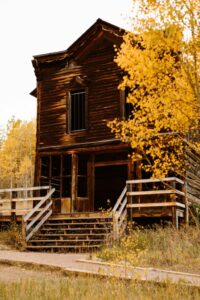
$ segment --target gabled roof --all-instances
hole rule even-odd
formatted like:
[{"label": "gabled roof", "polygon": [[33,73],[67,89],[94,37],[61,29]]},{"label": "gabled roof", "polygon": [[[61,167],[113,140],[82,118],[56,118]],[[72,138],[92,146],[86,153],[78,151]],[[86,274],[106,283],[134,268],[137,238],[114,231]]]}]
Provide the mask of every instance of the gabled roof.
[{"label": "gabled roof", "polygon": [[[75,59],[82,57],[90,51],[95,44],[105,37],[109,40],[114,44],[118,44],[118,45],[122,42],[122,38],[125,32],[125,30],[118,27],[101,19],[97,19],[97,21],[88,29],[70,46],[66,50],[62,51],[38,55],[33,56],[32,62],[37,78],[39,78],[40,74],[40,65],[52,63],[58,61],[62,61],[68,58],[72,63],[74,58]],[[37,98],[37,89],[35,89],[29,94]]]},{"label": "gabled roof", "polygon": [[78,38],[69,48],[63,51],[49,53],[40,55],[36,55],[34,56],[34,60],[38,63],[49,63],[58,60],[62,60],[68,57],[73,57],[80,53],[84,49],[90,44],[95,42],[95,40],[99,38],[104,34],[105,34],[110,37],[111,41],[113,38],[113,42],[119,40],[121,41],[122,37],[125,32],[125,30],[120,28],[101,19],[97,19],[97,21]]}]

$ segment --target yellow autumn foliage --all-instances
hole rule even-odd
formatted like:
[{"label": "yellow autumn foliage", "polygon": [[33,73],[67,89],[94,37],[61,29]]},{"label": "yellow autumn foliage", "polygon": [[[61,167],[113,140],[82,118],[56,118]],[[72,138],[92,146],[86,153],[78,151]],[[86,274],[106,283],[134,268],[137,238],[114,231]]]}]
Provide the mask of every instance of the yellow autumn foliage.
[{"label": "yellow autumn foliage", "polygon": [[200,0],[195,0],[139,0],[134,2],[133,19],[133,31],[125,34],[123,43],[117,51],[116,62],[124,72],[124,76],[119,88],[123,90],[127,89],[129,92],[126,101],[132,104],[132,116],[125,120],[116,119],[108,124],[117,137],[123,141],[130,144],[133,150],[133,159],[146,159],[145,168],[158,178],[168,175],[172,172],[183,173],[184,169],[183,153],[184,149],[183,139],[193,132],[197,132],[199,124],[200,90]]},{"label": "yellow autumn foliage", "polygon": [[34,172],[35,150],[35,127],[35,121],[25,122],[27,121],[13,120],[9,121],[7,131],[2,141],[2,145],[0,149],[0,188],[25,187],[33,185]]}]

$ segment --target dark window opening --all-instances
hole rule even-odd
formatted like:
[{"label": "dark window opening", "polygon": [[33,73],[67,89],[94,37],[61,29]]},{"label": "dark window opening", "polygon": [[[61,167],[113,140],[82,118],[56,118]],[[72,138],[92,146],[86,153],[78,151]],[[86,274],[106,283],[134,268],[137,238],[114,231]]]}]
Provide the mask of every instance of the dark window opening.
[{"label": "dark window opening", "polygon": [[70,115],[70,131],[75,131],[82,130],[86,129],[86,117],[85,115],[86,111],[85,107],[86,103],[86,94],[85,90],[75,90],[77,91],[72,91],[70,94],[71,98]]},{"label": "dark window opening", "polygon": [[62,197],[71,197],[71,155],[64,155],[63,158],[62,181]]},{"label": "dark window opening", "polygon": [[125,90],[125,100],[124,111],[124,115],[125,119],[128,119],[132,117],[133,106],[132,103],[128,103],[127,101],[128,95],[130,91],[129,87],[128,89],[127,87]]},{"label": "dark window opening", "polygon": [[78,197],[87,197],[87,156],[81,156],[80,154],[79,158],[78,167]]},{"label": "dark window opening", "polygon": [[134,113],[138,110],[140,109],[139,105],[135,103],[134,102],[134,106],[132,103],[128,103],[127,101],[129,93],[139,89],[141,87],[137,84],[135,84],[133,88],[126,87],[124,93],[124,118],[127,119],[132,119],[134,117]]},{"label": "dark window opening", "polygon": [[[54,188],[55,188],[55,192],[53,193],[52,198],[56,198],[57,199],[61,197],[71,197],[71,155],[55,155],[51,156],[47,156],[41,157],[41,168],[40,185],[43,186],[49,186],[49,185]],[[46,190],[42,190],[41,194],[43,197],[46,193]]]},{"label": "dark window opening", "polygon": [[59,198],[60,196],[60,186],[61,168],[61,156],[52,156],[51,159],[51,185],[54,189],[55,187],[55,192],[53,193],[52,198]]}]

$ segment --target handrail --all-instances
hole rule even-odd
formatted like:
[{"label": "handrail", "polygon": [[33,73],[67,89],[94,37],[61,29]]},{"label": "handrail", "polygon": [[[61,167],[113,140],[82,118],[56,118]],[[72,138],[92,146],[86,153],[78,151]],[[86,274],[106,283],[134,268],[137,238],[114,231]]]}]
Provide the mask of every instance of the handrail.
[{"label": "handrail", "polygon": [[187,193],[187,197],[190,201],[195,203],[200,204],[200,198],[197,197],[188,192]]},{"label": "handrail", "polygon": [[186,195],[185,191],[178,189],[174,186],[174,187],[168,184],[166,184],[167,188],[165,190],[164,188],[162,189],[157,190],[153,189],[145,190],[133,191],[132,188],[129,190],[128,186],[133,186],[134,184],[151,183],[156,183],[175,182],[181,184],[183,187],[185,184],[186,183],[182,180],[176,177],[165,177],[167,178],[157,179],[153,179],[155,178],[149,179],[126,180],[127,190],[127,196],[142,196],[159,195],[176,194],[185,197]]},{"label": "handrail", "polygon": [[39,190],[48,189],[51,187],[49,186],[38,186],[36,187],[19,188],[12,188],[4,189],[0,189],[0,193],[9,192],[25,191],[35,191]]},{"label": "handrail", "polygon": [[[187,197],[186,186],[184,181],[176,177],[166,177],[168,178],[154,179],[144,179],[130,180],[126,181],[127,187],[127,191],[128,203],[126,206],[129,211],[131,221],[135,215],[135,213],[142,216],[145,209],[145,214],[151,216],[153,213],[149,211],[149,209],[162,208],[166,208],[170,209],[171,213],[172,219],[173,224],[178,228],[178,216],[179,210],[184,211],[186,220],[186,213],[188,205]],[[152,183],[152,186],[147,184]]]},{"label": "handrail", "polygon": [[[51,216],[52,212],[52,207],[53,201],[52,203],[51,197],[55,190],[55,188],[52,188],[47,194],[46,196],[42,197],[41,198],[40,202],[27,214],[24,216],[23,217],[23,230],[25,237],[26,243],[33,235],[33,234],[37,232],[48,218]],[[39,209],[39,213],[35,216],[33,215],[38,212]],[[46,203],[45,207],[42,206]],[[39,220],[39,223],[35,223],[38,222]],[[36,225],[36,226],[33,225],[37,224]]]},{"label": "handrail", "polygon": [[24,222],[27,222],[38,209],[45,203],[47,199],[49,199],[51,195],[52,195],[55,190],[55,188],[52,189],[48,192],[46,196],[42,197],[40,202],[26,215],[24,216],[23,217]]},{"label": "handrail", "polygon": [[155,179],[157,178],[153,179],[155,178],[149,179],[143,179],[131,180],[127,180],[126,183],[128,184],[143,183],[147,183],[162,182],[167,182],[174,181],[179,183],[183,185],[184,183],[184,181],[176,177],[165,177],[167,178]]},{"label": "handrail", "polygon": [[[30,211],[33,207],[34,203],[35,203],[41,200],[40,192],[46,190],[50,190],[50,186],[37,186],[35,187],[26,187],[10,188],[0,189],[0,216],[7,217],[15,219],[16,215],[18,217],[22,217]],[[32,194],[36,191],[36,195]]]},{"label": "handrail", "polygon": [[114,207],[113,208],[113,212],[117,212],[116,211],[118,208],[123,198],[127,191],[127,190],[126,186],[125,186],[116,203]]},{"label": "handrail", "polygon": [[134,196],[149,195],[153,195],[170,194],[179,194],[177,195],[185,196],[185,193],[176,189],[171,189],[169,190],[157,190],[141,191],[127,192],[127,195],[130,196]]},{"label": "handrail", "polygon": [[127,211],[126,207],[127,201],[126,194],[127,190],[126,186],[125,186],[116,203],[112,211],[113,219],[113,239],[116,240],[123,234],[126,228]]}]

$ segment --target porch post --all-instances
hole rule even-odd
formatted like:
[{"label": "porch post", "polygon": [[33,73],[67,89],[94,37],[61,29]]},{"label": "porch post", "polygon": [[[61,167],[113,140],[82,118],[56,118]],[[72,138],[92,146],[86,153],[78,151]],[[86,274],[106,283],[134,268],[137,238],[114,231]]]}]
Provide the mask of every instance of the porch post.
[{"label": "porch post", "polygon": [[77,190],[77,179],[78,163],[78,155],[76,153],[72,153],[72,175],[71,192],[71,213],[72,213],[76,210],[76,206]]},{"label": "porch post", "polygon": [[87,171],[87,192],[89,200],[90,209],[88,210],[93,211],[94,211],[94,198],[95,180],[95,167],[94,163],[95,159],[95,155],[93,154],[91,154],[88,160]]}]

